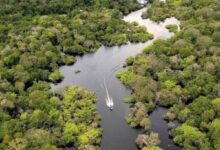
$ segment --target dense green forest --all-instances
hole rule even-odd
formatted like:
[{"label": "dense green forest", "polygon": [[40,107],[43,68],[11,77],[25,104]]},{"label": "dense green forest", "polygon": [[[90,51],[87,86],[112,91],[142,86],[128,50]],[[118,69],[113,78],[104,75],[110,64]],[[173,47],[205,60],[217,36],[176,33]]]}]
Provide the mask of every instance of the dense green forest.
[{"label": "dense green forest", "polygon": [[[127,59],[128,70],[117,75],[124,84],[132,88],[133,92],[132,97],[125,101],[134,104],[131,114],[126,118],[127,122],[133,127],[143,126],[147,131],[150,131],[150,119],[144,114],[152,112],[156,106],[160,106],[169,108],[165,118],[168,122],[169,129],[174,142],[186,150],[220,150],[220,64],[220,0],[169,0],[165,3],[158,0],[154,0],[147,12],[144,13],[142,17],[151,19],[158,22],[173,16],[177,18],[181,21],[181,31],[177,32],[174,26],[166,26],[169,30],[176,32],[175,36],[168,40],[157,40],[150,46],[144,49],[143,53],[136,56],[135,58],[131,57]],[[153,133],[138,136],[137,142],[143,150],[152,149],[161,149],[155,146],[158,142],[152,142],[152,138],[158,139],[156,135],[152,136]],[[174,120],[179,120],[182,124],[175,128]],[[145,140],[145,143],[139,140]]]},{"label": "dense green forest", "polygon": [[35,150],[54,150],[73,146],[77,149],[83,149],[92,150],[99,149],[100,139],[102,132],[100,128],[100,118],[96,111],[94,94],[77,87],[68,87],[55,93],[50,90],[50,84],[60,82],[63,78],[59,70],[59,66],[72,64],[76,61],[74,56],[92,52],[102,45],[111,46],[125,44],[129,41],[134,42],[144,42],[153,37],[143,27],[139,27],[136,23],[130,24],[122,20],[123,15],[127,14],[131,11],[139,8],[138,3],[134,0],[115,0],[32,0],[1,0],[0,3],[0,99],[0,149],[19,150],[24,150],[28,149]]},{"label": "dense green forest", "polygon": [[[145,42],[154,37],[136,23],[128,23],[122,20],[122,16],[141,7],[135,0],[2,0],[0,4],[0,136],[0,150],[55,150],[67,147],[74,147],[80,150],[94,150],[99,149],[102,132],[100,125],[100,117],[97,113],[95,104],[96,100],[94,93],[78,87],[72,86],[54,92],[50,90],[50,84],[62,81],[63,77],[59,70],[59,66],[72,64],[76,61],[75,56],[94,52],[102,45],[111,46],[125,44],[129,42]],[[163,2],[159,0],[151,0],[151,7],[141,16],[157,22],[162,21],[169,17],[175,17],[181,21],[181,30],[177,31],[177,26],[173,25],[165,26],[169,31],[174,32],[175,36],[168,40],[157,40],[140,54],[135,57],[129,57],[126,62],[127,70],[118,74],[118,78],[126,85],[132,89],[132,96],[124,101],[132,104],[131,113],[126,120],[131,127],[143,127],[146,132],[137,136],[136,142],[142,150],[159,150],[159,135],[151,131],[151,122],[148,116],[156,107],[164,107],[168,108],[165,118],[173,141],[185,150],[220,150],[220,144],[220,33],[220,0],[167,0]],[[174,125],[176,120],[180,122],[179,126]],[[81,70],[75,70],[77,74]]]}]

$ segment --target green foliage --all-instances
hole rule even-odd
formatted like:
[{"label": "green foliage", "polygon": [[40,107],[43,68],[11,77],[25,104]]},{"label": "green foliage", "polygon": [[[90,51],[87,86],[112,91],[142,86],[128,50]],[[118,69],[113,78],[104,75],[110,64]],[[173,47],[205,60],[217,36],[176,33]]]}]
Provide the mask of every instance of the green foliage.
[{"label": "green foliage", "polygon": [[130,98],[125,98],[123,101],[126,103],[134,103],[136,101],[134,99]]},{"label": "green foliage", "polygon": [[97,50],[100,45],[104,44],[108,46],[126,44],[130,39],[130,35],[142,35],[145,40],[141,39],[137,41],[146,41],[145,37],[149,36],[146,30],[134,24],[127,23],[121,19],[120,10],[124,12],[129,12],[139,7],[138,6],[136,0],[130,0],[125,4],[116,7],[116,4],[122,3],[122,1],[101,1],[97,0],[90,3],[83,1],[77,1],[66,0],[62,3],[50,0],[48,1],[42,1],[38,3],[34,1],[29,3],[30,2],[7,1],[1,2],[1,9],[2,15],[0,18],[1,31],[5,33],[1,39],[1,74],[2,80],[7,80],[13,84],[16,82],[18,92],[27,85],[31,85],[34,81],[47,80],[50,74],[55,71],[51,76],[55,76],[57,78],[52,80],[59,80],[57,70],[59,65],[65,64],[69,65],[75,63],[75,58],[67,54],[80,55]]},{"label": "green foliage", "polygon": [[121,72],[117,74],[117,77],[121,80],[123,84],[128,85],[130,80],[134,77],[134,74],[132,72],[128,71],[124,72]]},{"label": "green foliage", "polygon": [[42,129],[31,129],[27,131],[25,135],[25,139],[26,138],[28,142],[28,146],[31,147],[39,148],[46,144],[53,144],[55,143],[55,139],[54,138],[51,134],[51,133]]},{"label": "green foliage", "polygon": [[63,78],[63,77],[59,70],[56,70],[49,75],[49,80],[51,80],[53,82],[60,82]]},{"label": "green foliage", "polygon": [[182,121],[183,122],[184,122],[189,118],[191,113],[190,109],[186,107],[187,108],[185,108],[181,111],[180,112],[178,115],[178,119]]},{"label": "green foliage", "polygon": [[129,41],[134,42],[145,42],[149,40],[149,39],[153,39],[153,35],[151,34],[138,33],[134,33],[134,34],[129,35],[128,39],[129,37]]},{"label": "green foliage", "polygon": [[[181,21],[181,30],[177,32],[177,26],[169,25],[167,27],[171,32],[176,32],[175,36],[168,40],[155,40],[152,45],[145,48],[142,53],[133,58],[128,58],[128,71],[119,74],[119,79],[126,85],[132,89],[132,95],[130,99],[134,105],[130,114],[127,119],[128,123],[134,127],[141,126],[140,116],[141,112],[148,113],[154,109],[156,105],[168,107],[169,109],[166,115],[166,119],[170,121],[177,119],[184,124],[179,127],[171,130],[172,135],[175,142],[185,149],[219,149],[219,142],[218,121],[220,114],[219,106],[220,102],[219,85],[219,71],[220,55],[219,34],[220,28],[218,15],[220,14],[220,1],[216,0],[198,0],[194,1],[188,0],[170,0],[165,3],[158,0],[154,0],[149,9],[141,15],[144,18],[149,18],[154,21],[160,22],[170,17],[175,17]],[[138,110],[143,107],[142,111]]]},{"label": "green foliage", "polygon": [[220,140],[219,142],[220,134],[220,120],[219,118],[214,120],[213,120],[210,125],[209,128],[209,133],[210,139],[212,140],[212,144],[213,146],[215,150],[216,148],[216,150],[220,148]]},{"label": "green foliage", "polygon": [[219,43],[220,41],[220,32],[218,31],[216,32],[214,32],[212,36],[214,42]]},{"label": "green foliage", "polygon": [[177,33],[178,31],[178,26],[177,25],[169,24],[171,25],[167,25],[166,28],[171,32]]},{"label": "green foliage", "polygon": [[89,0],[91,1],[85,0],[77,0],[79,1],[73,0],[65,0],[61,1],[63,2],[50,0],[46,1],[33,1],[30,3],[27,1],[23,1],[21,2],[14,0],[10,1],[3,1],[2,0],[0,9],[1,14],[7,15],[11,14],[15,14],[19,11],[19,15],[24,15],[22,16],[31,15],[36,15],[57,14],[64,14],[69,12],[73,9],[75,9],[79,7],[83,9],[88,8],[94,8],[92,7],[98,8],[105,7],[112,8],[116,8],[126,14],[138,8],[139,8],[139,6],[137,2],[133,0],[129,0],[126,4],[126,5],[120,0],[113,1],[107,0]]},{"label": "green foliage", "polygon": [[142,127],[146,130],[150,130],[151,126],[151,123],[149,117],[148,119],[147,111],[148,111],[147,107],[144,106],[143,103],[139,102],[135,104],[134,108],[131,109],[132,113],[128,116],[126,117],[126,121],[130,126],[134,128],[134,127],[138,127],[138,126]]},{"label": "green foliage", "polygon": [[126,121],[130,126],[130,127],[134,128],[138,126],[138,125],[134,119],[133,120],[132,116],[128,116],[126,117]]},{"label": "green foliage", "polygon": [[149,147],[144,147],[143,150],[161,150],[161,148],[157,146],[147,146]]},{"label": "green foliage", "polygon": [[68,121],[65,125],[64,129],[64,133],[63,133],[65,144],[68,144],[73,142],[76,137],[76,135],[80,134],[79,133],[79,130],[77,126],[78,125],[76,125],[72,123],[68,123]]},{"label": "green foliage", "polygon": [[133,65],[134,60],[135,59],[131,56],[127,58],[126,61],[126,66],[130,66]]},{"label": "green foliage", "polygon": [[126,44],[128,40],[126,34],[121,34],[111,35],[109,34],[105,36],[104,35],[103,40],[105,45],[110,46],[119,45]]},{"label": "green foliage", "polygon": [[157,150],[159,148],[156,146],[160,144],[159,135],[157,133],[151,132],[146,135],[144,134],[139,134],[136,140],[136,142],[139,147],[139,148],[146,149],[147,149],[147,148],[151,150],[152,149],[154,150],[155,149]]},{"label": "green foliage", "polygon": [[[32,149],[43,150],[48,149],[55,150],[68,145],[73,145],[77,149],[98,149],[100,142],[101,131],[99,127],[100,119],[96,111],[95,100],[94,94],[77,87],[70,87],[55,93],[50,92],[50,86],[51,82],[56,83],[61,81],[64,78],[58,68],[62,65],[70,65],[75,63],[76,59],[75,55],[83,55],[83,54],[96,51],[101,45],[106,45],[111,46],[125,44],[130,41],[133,42],[144,42],[151,38],[151,36],[144,27],[140,27],[136,24],[128,23],[122,20],[122,15],[126,14],[141,7],[136,0],[129,0],[125,2],[121,0],[65,0],[59,1],[55,0],[27,1],[7,0],[0,2],[0,102],[0,149]],[[137,35],[143,37],[138,39],[134,39]]]},{"label": "green foliage", "polygon": [[81,72],[81,70],[80,69],[76,69],[75,72],[77,74]]},{"label": "green foliage", "polygon": [[[1,110],[4,110],[6,112],[1,112],[2,120],[6,120],[0,125],[0,138],[2,142],[1,146],[6,146],[10,149],[17,147],[15,146],[25,149],[42,149],[46,148],[55,149],[58,147],[70,144],[74,144],[80,149],[84,149],[86,144],[97,146],[100,142],[101,131],[98,127],[100,118],[96,112],[95,103],[96,101],[93,93],[84,90],[84,89],[76,87],[69,87],[57,93],[60,98],[56,97],[50,97],[47,86],[39,83],[37,83],[32,87],[27,90],[29,97],[23,97],[20,99],[24,102],[20,104],[21,106],[16,105],[16,107],[22,107],[25,111],[18,115],[17,115],[16,119],[10,118],[6,110],[15,107],[12,102],[13,98],[12,95],[2,95],[0,100],[1,100]],[[88,143],[81,142],[81,139],[77,138],[84,135],[88,135],[89,141]]]},{"label": "green foliage", "polygon": [[213,106],[217,116],[220,117],[220,98],[217,98],[215,99],[211,102]]},{"label": "green foliage", "polygon": [[206,137],[204,133],[200,132],[198,129],[185,124],[182,125],[176,129],[175,128],[174,137],[174,142],[180,144],[185,149],[196,149],[207,150],[211,149],[210,143],[208,142],[208,138]]},{"label": "green foliage", "polygon": [[75,57],[68,55],[64,55],[62,58],[63,63],[67,65],[71,65],[75,63],[76,61]]}]

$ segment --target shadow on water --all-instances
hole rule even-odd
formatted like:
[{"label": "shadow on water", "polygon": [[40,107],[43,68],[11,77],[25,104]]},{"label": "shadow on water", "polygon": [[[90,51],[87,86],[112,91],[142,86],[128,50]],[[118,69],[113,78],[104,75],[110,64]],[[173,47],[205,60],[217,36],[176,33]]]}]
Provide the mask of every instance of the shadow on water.
[{"label": "shadow on water", "polygon": [[152,124],[151,128],[153,132],[154,131],[158,133],[159,133],[160,143],[160,147],[164,148],[166,150],[180,150],[180,147],[179,147],[173,143],[172,139],[169,136],[168,126],[167,122],[163,119],[163,117],[166,113],[167,112],[167,108],[159,107],[158,107],[150,114],[151,126]]},{"label": "shadow on water", "polygon": [[[91,54],[87,54],[81,57],[77,57],[77,61],[74,65],[70,66],[62,66],[60,69],[64,77],[64,79],[61,83],[56,85],[52,85],[52,90],[60,88],[71,85],[81,86],[92,91],[94,91],[98,100],[97,105],[97,109],[102,118],[101,125],[104,131],[102,136],[101,149],[106,150],[136,150],[137,148],[135,142],[137,135],[142,130],[134,129],[130,128],[126,123],[124,118],[128,115],[130,111],[129,106],[121,101],[125,98],[130,97],[131,91],[123,86],[120,82],[115,76],[118,72],[123,70],[123,64],[128,56],[134,56],[141,52],[145,47],[151,44],[154,40],[159,38],[164,39],[170,38],[173,34],[168,31],[165,27],[168,24],[175,24],[179,25],[179,21],[174,18],[170,18],[165,20],[165,22],[158,24],[153,22],[148,19],[143,20],[141,17],[142,12],[148,8],[143,8],[143,9],[133,12],[127,16],[123,17],[125,21],[130,22],[135,21],[141,25],[147,27],[148,31],[154,35],[154,39],[145,43],[137,43],[135,44],[129,43],[126,45],[110,47],[101,46],[95,53]],[[105,100],[106,94],[105,89],[102,85],[105,77],[110,86],[109,86],[108,90],[114,101],[114,110],[110,111],[106,105]],[[169,137],[161,139],[167,144],[173,145],[170,141]],[[81,72],[76,75],[73,71],[80,68]],[[161,124],[160,128],[167,128],[166,124]],[[157,120],[153,121],[153,126],[157,124]],[[157,131],[160,135],[167,134],[162,132],[161,133]],[[157,129],[153,127],[155,130]]]}]

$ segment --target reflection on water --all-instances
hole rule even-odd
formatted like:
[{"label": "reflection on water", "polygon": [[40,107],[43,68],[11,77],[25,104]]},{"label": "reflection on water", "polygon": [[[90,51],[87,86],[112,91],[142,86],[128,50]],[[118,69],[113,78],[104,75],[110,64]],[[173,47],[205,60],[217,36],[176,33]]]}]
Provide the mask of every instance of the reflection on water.
[{"label": "reflection on water", "polygon": [[163,22],[160,22],[159,24],[150,20],[151,19],[143,19],[141,18],[141,14],[147,10],[147,6],[146,8],[141,9],[137,11],[131,13],[127,16],[124,17],[124,20],[128,22],[137,22],[139,25],[147,27],[148,32],[152,34],[153,34],[155,39],[166,39],[170,38],[173,34],[174,33],[170,33],[166,28],[166,25],[170,24],[174,24],[178,26],[178,30],[180,27],[180,22],[175,18],[174,17],[168,18]]},{"label": "reflection on water", "polygon": [[[179,150],[180,148],[178,146],[174,145],[172,141],[169,137],[168,126],[167,122],[163,119],[165,114],[166,114],[167,110],[166,108],[159,107],[157,108],[150,114],[151,126],[152,131],[160,133],[159,134],[160,142],[160,146],[166,150]],[[175,123],[177,126],[179,122],[175,122]]]},{"label": "reflection on water", "polygon": [[[52,86],[52,89],[56,89],[70,85],[74,85],[81,86],[95,92],[98,100],[97,105],[97,109],[102,118],[101,125],[104,131],[101,145],[101,149],[106,150],[133,150],[137,149],[135,143],[135,139],[137,135],[142,130],[133,129],[129,127],[126,123],[124,118],[128,115],[130,110],[128,105],[121,100],[130,96],[130,90],[125,88],[115,76],[117,72],[122,71],[123,69],[123,64],[128,56],[134,56],[141,52],[145,47],[151,44],[154,40],[159,38],[164,39],[170,38],[173,34],[168,31],[165,27],[168,24],[175,24],[179,25],[179,21],[174,18],[170,18],[165,20],[165,22],[158,24],[153,22],[148,19],[144,20],[141,17],[141,13],[148,8],[144,8],[134,12],[124,17],[124,20],[130,22],[135,21],[144,26],[147,27],[148,31],[154,35],[154,39],[145,43],[140,43],[132,44],[130,43],[126,45],[110,47],[102,46],[95,53],[91,54],[87,54],[81,57],[77,57],[77,61],[74,65],[70,66],[62,66],[60,69],[64,76],[64,80],[59,84]],[[114,101],[114,111],[109,111],[106,106],[105,100],[106,94],[105,89],[103,85],[104,77],[108,85],[108,90],[112,97]],[[161,146],[167,149],[165,145],[173,145],[172,140],[167,137],[163,139]],[[167,131],[167,126],[162,124],[158,127]],[[73,70],[80,69],[81,71],[79,74],[75,74]],[[156,123],[162,119],[158,120],[155,120],[155,124]]]}]

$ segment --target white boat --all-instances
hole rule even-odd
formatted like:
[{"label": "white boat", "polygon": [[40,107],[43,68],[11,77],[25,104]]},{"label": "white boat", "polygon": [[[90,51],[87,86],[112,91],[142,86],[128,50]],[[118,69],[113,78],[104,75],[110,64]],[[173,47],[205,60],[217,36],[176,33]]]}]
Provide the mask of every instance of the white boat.
[{"label": "white boat", "polygon": [[111,97],[107,96],[106,98],[106,102],[107,108],[108,106],[110,110],[113,110],[113,105],[114,107],[113,101]]}]

